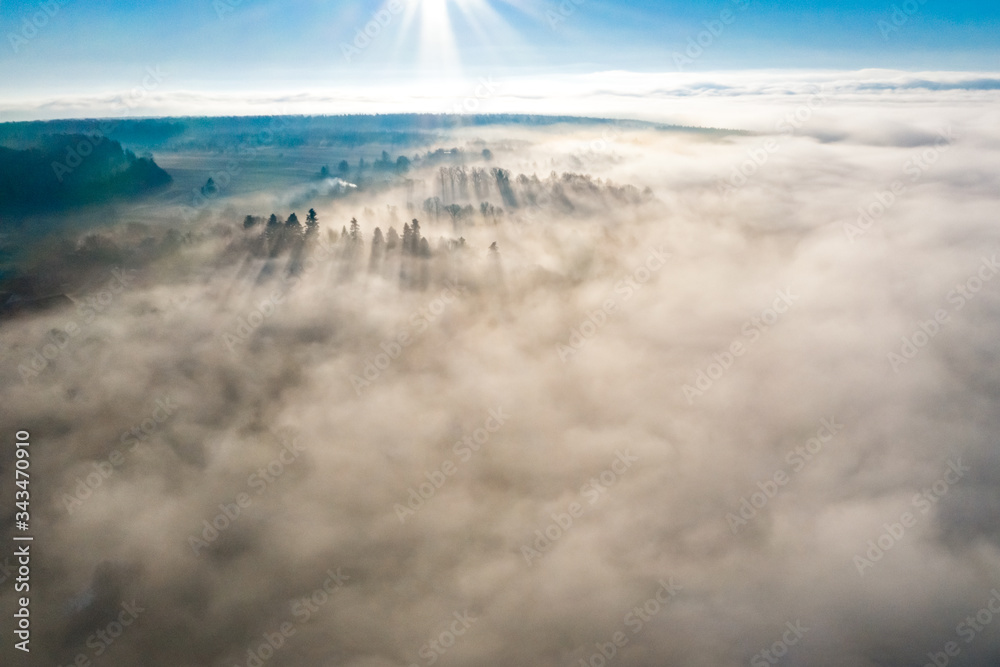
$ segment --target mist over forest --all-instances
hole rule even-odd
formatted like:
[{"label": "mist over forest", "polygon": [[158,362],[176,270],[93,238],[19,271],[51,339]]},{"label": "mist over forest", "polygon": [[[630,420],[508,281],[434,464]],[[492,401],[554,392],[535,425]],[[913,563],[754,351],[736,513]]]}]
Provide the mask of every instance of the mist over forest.
[{"label": "mist over forest", "polygon": [[[286,116],[0,123],[0,431],[32,433],[34,576],[32,603],[38,664],[253,666],[606,665],[793,665],[861,667],[922,665],[954,641],[966,666],[1000,662],[1000,634],[978,614],[1000,585],[1000,451],[996,446],[1000,317],[997,210],[1000,203],[1000,138],[990,104],[946,103],[922,91],[922,105],[886,111],[849,96],[816,104],[803,95],[786,124],[758,132],[563,116]],[[9,544],[15,517],[5,503],[2,533]],[[15,591],[2,587],[0,606],[13,609]],[[107,633],[123,617],[131,622],[118,637]],[[4,450],[4,480],[14,463]]]}]

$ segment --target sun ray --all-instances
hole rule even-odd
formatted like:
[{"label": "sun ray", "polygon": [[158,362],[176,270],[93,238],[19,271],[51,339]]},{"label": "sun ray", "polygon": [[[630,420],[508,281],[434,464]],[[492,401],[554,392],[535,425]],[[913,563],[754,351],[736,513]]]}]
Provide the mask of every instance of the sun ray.
[{"label": "sun ray", "polygon": [[[530,48],[496,8],[501,4],[527,14],[533,14],[532,8],[533,0],[409,0],[404,3],[405,8],[400,19],[400,26],[393,50],[400,59],[408,53],[414,53],[426,78],[444,79],[460,77],[468,67],[508,63],[512,44],[522,50]],[[492,62],[484,63],[482,57],[484,53]]]},{"label": "sun ray", "polygon": [[419,4],[421,15],[421,62],[424,67],[441,74],[455,74],[461,71],[461,62],[449,13],[449,0],[421,0]]},{"label": "sun ray", "polygon": [[523,41],[519,39],[517,34],[497,11],[485,0],[464,0],[456,4],[465,21],[475,34],[480,44],[492,50],[498,42],[509,46],[513,44],[523,47]]}]

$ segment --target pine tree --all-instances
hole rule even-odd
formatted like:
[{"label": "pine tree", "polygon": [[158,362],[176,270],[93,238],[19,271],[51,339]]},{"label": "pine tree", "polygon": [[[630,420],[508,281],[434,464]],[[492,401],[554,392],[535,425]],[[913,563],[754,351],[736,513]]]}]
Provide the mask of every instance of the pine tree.
[{"label": "pine tree", "polygon": [[266,225],[264,232],[264,236],[269,239],[274,238],[281,227],[281,223],[275,214],[272,213],[268,219]]},{"label": "pine tree", "polygon": [[412,253],[413,239],[413,233],[409,223],[405,223],[403,228],[402,243],[402,253],[405,255]]},{"label": "pine tree", "polygon": [[369,270],[373,272],[377,271],[383,257],[385,250],[385,241],[380,228],[376,227],[373,235],[370,259],[370,263]]},{"label": "pine tree", "polygon": [[419,249],[421,237],[420,230],[420,225],[418,220],[414,218],[412,221],[411,226],[412,235],[411,236],[409,250],[410,254],[415,255],[419,254]]}]

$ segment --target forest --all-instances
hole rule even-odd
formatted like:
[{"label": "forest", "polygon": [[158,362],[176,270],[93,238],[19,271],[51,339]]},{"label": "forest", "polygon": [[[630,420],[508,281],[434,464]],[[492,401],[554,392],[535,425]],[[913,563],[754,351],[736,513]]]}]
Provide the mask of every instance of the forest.
[{"label": "forest", "polygon": [[0,146],[0,214],[59,208],[104,201],[120,197],[133,196],[168,185],[173,179],[150,157],[138,157],[115,140],[108,139],[101,135],[73,134],[59,134],[43,137],[38,146],[21,150]]}]

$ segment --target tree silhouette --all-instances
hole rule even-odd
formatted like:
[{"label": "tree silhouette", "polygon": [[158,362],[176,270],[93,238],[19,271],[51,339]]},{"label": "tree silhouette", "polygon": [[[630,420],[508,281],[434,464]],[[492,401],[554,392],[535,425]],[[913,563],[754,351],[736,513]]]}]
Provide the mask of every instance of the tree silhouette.
[{"label": "tree silhouette", "polygon": [[444,211],[448,213],[452,220],[453,230],[457,232],[459,225],[458,224],[462,217],[463,212],[463,208],[457,204],[451,204],[451,205],[444,207]]},{"label": "tree silhouette", "polygon": [[418,263],[418,285],[420,289],[425,289],[429,286],[430,280],[430,264],[429,260],[432,254],[429,243],[426,238],[420,238],[417,249],[417,253],[419,258]]},{"label": "tree silhouette", "polygon": [[288,230],[290,226],[291,217],[283,224],[274,213],[268,220],[267,228],[265,230],[265,236],[269,243],[268,248],[268,255],[273,258],[278,256],[285,249],[287,245]]},{"label": "tree silhouette", "polygon": [[513,210],[519,206],[510,183],[510,172],[504,169],[494,168],[492,172],[505,206]]},{"label": "tree silhouette", "polygon": [[417,255],[419,251],[419,244],[421,239],[420,224],[418,220],[414,218],[411,223],[411,236],[410,240],[409,253],[413,255]]},{"label": "tree silhouette", "polygon": [[405,255],[411,253],[411,248],[413,244],[413,233],[409,223],[404,223],[402,239],[402,253]]},{"label": "tree silhouette", "polygon": [[215,194],[217,191],[217,187],[215,183],[213,178],[209,177],[204,185],[201,189],[202,194],[207,196],[208,195]]},{"label": "tree silhouette", "polygon": [[370,259],[369,270],[373,272],[377,271],[383,257],[385,250],[385,242],[380,228],[376,227],[373,235]]},{"label": "tree silhouette", "polygon": [[443,204],[440,197],[434,196],[435,197],[428,198],[424,201],[422,206],[424,211],[429,215],[433,215],[438,220],[443,209]]},{"label": "tree silhouette", "polygon": [[296,213],[292,212],[288,218],[285,223],[286,227],[291,228],[301,228],[301,223],[297,217]]},{"label": "tree silhouette", "polygon": [[281,227],[281,223],[275,214],[272,213],[268,219],[264,233],[264,237],[269,240],[274,239]]},{"label": "tree silhouette", "polygon": [[307,228],[312,229],[316,228],[318,224],[318,218],[315,210],[311,208],[308,212],[306,219],[306,224]]},{"label": "tree silhouette", "polygon": [[489,249],[488,258],[488,262],[490,266],[490,277],[494,289],[500,294],[501,298],[505,297],[506,291],[501,258],[497,242],[493,242]]},{"label": "tree silhouette", "polygon": [[401,246],[400,279],[400,286],[407,289],[411,286],[412,262],[413,248],[416,246],[414,241],[415,237],[413,230],[409,223],[404,223]]},{"label": "tree silhouette", "polygon": [[338,172],[342,175],[340,176],[345,176],[349,175],[350,170],[350,166],[347,160],[342,160],[338,166]]},{"label": "tree silhouette", "polygon": [[244,229],[249,229],[253,227],[258,223],[259,219],[256,217],[251,215],[247,215],[243,221],[243,225]]}]

